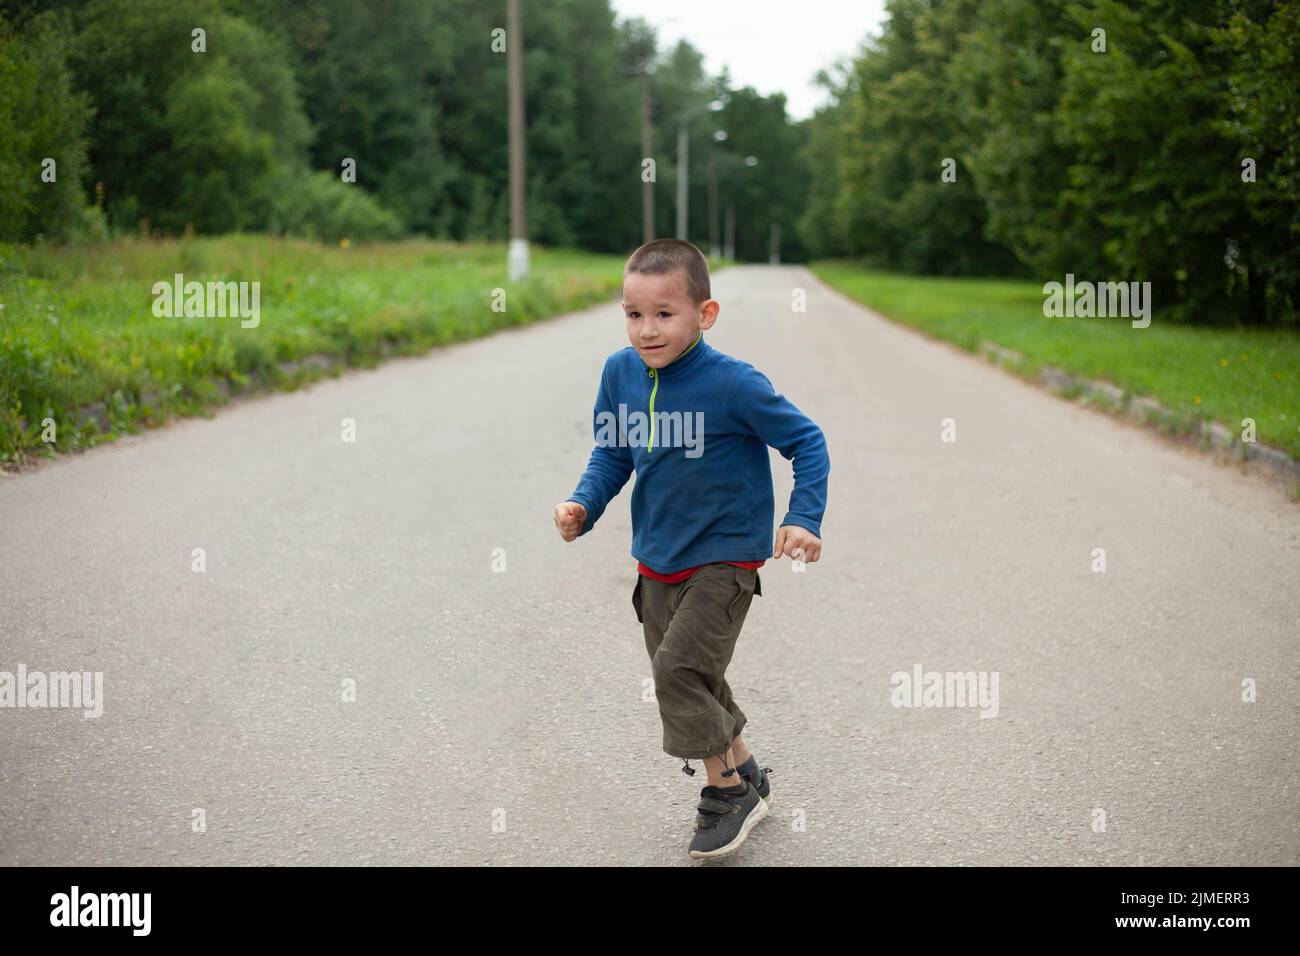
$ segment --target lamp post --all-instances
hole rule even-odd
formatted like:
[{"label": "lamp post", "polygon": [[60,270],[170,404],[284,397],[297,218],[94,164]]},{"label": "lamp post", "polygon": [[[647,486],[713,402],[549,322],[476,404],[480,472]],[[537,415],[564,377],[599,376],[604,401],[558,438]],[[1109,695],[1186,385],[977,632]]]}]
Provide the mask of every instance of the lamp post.
[{"label": "lamp post", "polygon": [[707,104],[692,108],[684,112],[679,122],[678,143],[678,172],[676,237],[680,239],[688,239],[688,193],[689,171],[689,124],[691,119],[703,112],[721,110],[725,105],[725,100],[718,98]]},{"label": "lamp post", "polygon": [[[725,253],[726,258],[735,260],[735,224],[734,191],[732,197],[733,202],[728,202],[726,213],[726,226]],[[749,155],[744,158],[744,167],[751,168],[757,166],[759,162],[757,156]]]},{"label": "lamp post", "polygon": [[655,238],[655,224],[654,179],[646,175],[645,165],[647,161],[653,162],[653,99],[652,78],[655,72],[655,33],[643,20],[635,19],[628,24],[628,42],[625,53],[628,59],[636,65],[632,68],[620,68],[624,74],[638,76],[640,89],[641,159],[637,166],[641,182],[642,212],[642,242],[647,243]]},{"label": "lamp post", "polygon": [[[653,157],[651,69],[647,60],[641,67],[641,141],[643,162]],[[654,181],[646,177],[642,172],[643,244],[652,241],[655,237]]]},{"label": "lamp post", "polygon": [[508,130],[510,193],[510,238],[508,250],[508,280],[513,283],[527,278],[531,266],[527,238],[525,195],[525,139],[522,52],[523,42],[519,0],[507,0]]},{"label": "lamp post", "polygon": [[727,135],[726,130],[715,130],[709,145],[708,168],[709,235],[711,257],[717,259],[721,253],[719,246],[718,213],[718,190],[716,168],[716,158],[713,142],[721,143],[726,141]]}]

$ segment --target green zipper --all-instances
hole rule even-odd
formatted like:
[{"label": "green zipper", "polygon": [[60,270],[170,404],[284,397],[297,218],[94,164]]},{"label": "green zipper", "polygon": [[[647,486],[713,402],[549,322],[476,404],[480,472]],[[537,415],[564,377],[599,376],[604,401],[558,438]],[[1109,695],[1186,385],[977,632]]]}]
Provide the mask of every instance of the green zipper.
[{"label": "green zipper", "polygon": [[[657,371],[650,367],[648,374],[654,381],[649,404],[650,426],[650,435],[647,453],[652,453],[653,449],[655,429],[655,421],[654,402],[657,391],[658,383]],[[702,330],[694,342],[673,361],[677,361],[691,351],[702,339]]]},{"label": "green zipper", "polygon": [[652,453],[653,449],[655,429],[655,418],[654,405],[655,395],[657,391],[658,381],[656,370],[652,368],[648,371],[650,376],[654,381],[654,385],[651,392],[649,405],[650,425],[650,436],[649,440],[648,453]]}]

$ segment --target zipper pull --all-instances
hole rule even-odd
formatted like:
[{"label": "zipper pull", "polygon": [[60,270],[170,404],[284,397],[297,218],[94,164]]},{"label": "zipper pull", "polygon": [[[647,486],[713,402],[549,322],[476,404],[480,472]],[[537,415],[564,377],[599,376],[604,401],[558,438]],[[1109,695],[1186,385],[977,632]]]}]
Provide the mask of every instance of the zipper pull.
[{"label": "zipper pull", "polygon": [[653,453],[655,420],[654,406],[654,402],[658,384],[657,377],[657,371],[651,367],[649,374],[654,382],[654,386],[650,395],[649,402],[650,431],[649,442],[647,449],[647,454]]}]

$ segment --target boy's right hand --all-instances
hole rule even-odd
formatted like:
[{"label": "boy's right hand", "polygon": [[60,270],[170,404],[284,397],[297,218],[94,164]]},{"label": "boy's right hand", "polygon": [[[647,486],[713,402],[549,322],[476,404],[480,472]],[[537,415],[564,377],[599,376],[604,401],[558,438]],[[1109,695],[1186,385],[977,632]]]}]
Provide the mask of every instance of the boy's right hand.
[{"label": "boy's right hand", "polygon": [[571,541],[578,537],[587,518],[587,512],[584,506],[576,502],[566,501],[556,505],[554,514],[555,524],[565,542]]}]

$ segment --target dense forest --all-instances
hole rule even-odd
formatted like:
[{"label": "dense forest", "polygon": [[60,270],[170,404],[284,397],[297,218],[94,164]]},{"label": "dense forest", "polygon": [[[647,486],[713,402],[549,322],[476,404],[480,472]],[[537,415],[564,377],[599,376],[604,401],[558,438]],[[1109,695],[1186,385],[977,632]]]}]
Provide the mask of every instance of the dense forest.
[{"label": "dense forest", "polygon": [[[492,32],[504,28],[505,0],[413,0],[298,2],[291,0],[98,0],[90,3],[18,4],[0,27],[0,129],[5,179],[22,185],[0,202],[0,236],[11,239],[74,238],[107,230],[166,234],[255,231],[366,239],[416,232],[454,240],[506,238],[508,224],[506,58]],[[617,24],[608,0],[524,1],[529,234],[538,243],[623,252],[641,239],[641,69],[651,69],[657,220],[661,235],[673,230],[678,120],[683,111],[715,100],[725,82],[704,75],[700,54],[685,44],[660,52],[644,23]],[[783,99],[732,89],[724,110],[692,122],[692,236],[708,236],[707,165],[712,133],[726,128],[729,140],[714,147],[719,191],[736,210],[737,256],[766,256],[771,217],[782,216],[792,253],[798,198],[805,190],[798,129],[787,122]],[[49,155],[57,159],[58,184],[41,183],[40,162]],[[201,28],[203,52],[196,52],[195,30]],[[742,157],[757,154],[760,162],[747,168]]]},{"label": "dense forest", "polygon": [[[706,247],[710,238],[709,168],[715,168],[720,205],[735,207],[737,259],[766,260],[772,224],[781,226],[782,258],[847,257],[914,273],[1152,281],[1158,306],[1177,319],[1212,324],[1294,325],[1300,294],[1300,61],[1300,0],[890,0],[886,24],[851,61],[830,65],[819,76],[830,102],[807,121],[791,121],[782,94],[766,96],[705,72],[700,52],[685,42],[664,49],[645,22],[617,20],[608,0],[523,0],[530,238],[537,243],[623,253],[641,240],[642,95],[649,84],[657,235],[674,234],[678,123],[691,110],[690,239]],[[44,2],[0,2],[0,241],[91,241],[113,235],[169,236],[253,231],[362,241],[418,234],[455,240],[504,239],[507,231],[506,57],[496,41],[505,24],[505,0],[107,0]]]}]

